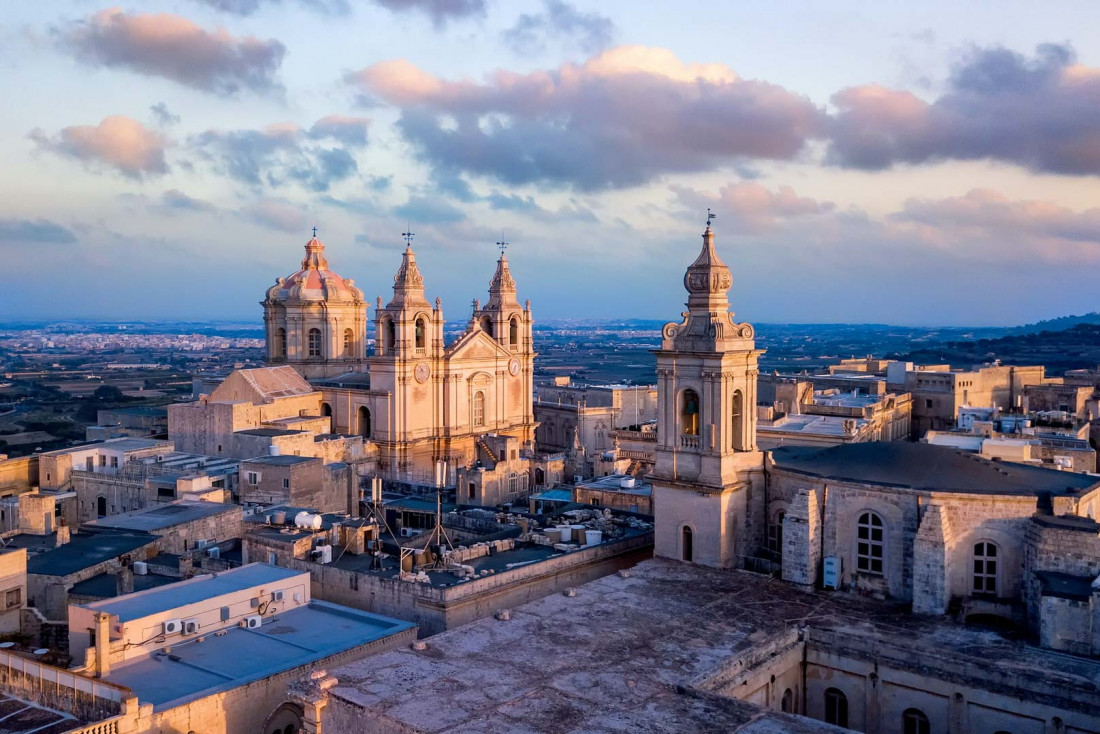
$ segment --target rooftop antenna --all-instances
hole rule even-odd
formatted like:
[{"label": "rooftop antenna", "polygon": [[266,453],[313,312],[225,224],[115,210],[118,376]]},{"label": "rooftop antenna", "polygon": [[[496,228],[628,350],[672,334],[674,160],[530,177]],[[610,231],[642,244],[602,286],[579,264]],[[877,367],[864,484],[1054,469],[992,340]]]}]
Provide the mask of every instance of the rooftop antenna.
[{"label": "rooftop antenna", "polygon": [[706,224],[708,228],[709,228],[713,220],[717,218],[716,214],[712,212],[710,208],[706,208],[708,213],[707,216]]},{"label": "rooftop antenna", "polygon": [[438,460],[435,465],[436,504],[435,525],[428,539],[427,546],[436,545],[440,548],[441,552],[432,568],[442,569],[446,566],[442,556],[442,550],[455,550],[453,545],[443,526],[442,513],[442,493],[448,474],[448,466],[446,461]]}]

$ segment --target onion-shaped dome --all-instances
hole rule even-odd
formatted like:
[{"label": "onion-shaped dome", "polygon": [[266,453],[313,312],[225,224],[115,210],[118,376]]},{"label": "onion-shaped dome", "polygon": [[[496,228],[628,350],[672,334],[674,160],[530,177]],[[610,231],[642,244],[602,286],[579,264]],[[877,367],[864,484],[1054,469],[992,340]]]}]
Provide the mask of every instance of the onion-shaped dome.
[{"label": "onion-shaped dome", "polygon": [[354,286],[354,280],[343,278],[328,268],[328,262],[324,255],[324,244],[315,236],[305,244],[305,256],[301,263],[301,269],[285,278],[279,278],[267,292],[267,300],[271,302],[292,303],[330,302],[362,303],[364,299],[362,291]]}]

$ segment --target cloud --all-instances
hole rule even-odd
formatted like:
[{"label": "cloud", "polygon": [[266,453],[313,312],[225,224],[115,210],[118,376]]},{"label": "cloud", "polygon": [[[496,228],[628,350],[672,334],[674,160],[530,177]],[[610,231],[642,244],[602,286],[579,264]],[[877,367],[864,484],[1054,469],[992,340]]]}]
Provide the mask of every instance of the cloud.
[{"label": "cloud", "polygon": [[783,185],[773,191],[760,184],[749,182],[729,183],[721,188],[717,195],[700,192],[688,187],[673,185],[669,187],[679,204],[703,220],[705,209],[712,208],[725,225],[726,231],[744,231],[756,233],[772,230],[789,220],[830,212],[836,207],[830,202],[820,202],[811,198],[799,197],[791,187]]},{"label": "cloud", "polygon": [[26,244],[68,244],[76,242],[76,237],[70,230],[49,220],[41,219],[34,220],[5,218],[0,218],[0,243],[21,245]]},{"label": "cloud", "polygon": [[171,125],[178,124],[181,120],[181,116],[171,113],[165,102],[158,102],[150,107],[157,124],[162,127],[166,127]]},{"label": "cloud", "polygon": [[93,66],[122,67],[145,75],[162,77],[193,88],[221,95],[233,95],[243,88],[262,93],[280,89],[276,76],[285,52],[285,46],[277,40],[262,40],[251,36],[235,37],[224,29],[208,31],[185,18],[169,14],[144,14],[130,15],[117,8],[100,11],[86,20],[76,22],[58,31],[60,46],[81,61]]},{"label": "cloud", "polygon": [[492,210],[514,212],[540,222],[556,222],[570,220],[596,224],[599,220],[592,210],[574,202],[561,206],[556,210],[549,210],[537,203],[533,197],[510,194],[504,194],[498,191],[494,191],[484,199]]},{"label": "cloud", "polygon": [[616,31],[613,21],[609,18],[595,13],[584,13],[562,0],[544,0],[544,11],[537,14],[522,14],[512,27],[502,32],[502,38],[515,52],[529,54],[543,51],[550,40],[560,40],[572,43],[585,53],[597,53],[611,44]]},{"label": "cloud", "polygon": [[308,218],[301,207],[282,199],[262,199],[244,206],[240,211],[240,216],[246,220],[274,230],[293,233],[298,231],[305,235]]},{"label": "cloud", "polygon": [[175,212],[212,212],[217,211],[217,207],[207,202],[191,197],[176,189],[171,189],[164,192],[161,197],[160,206],[164,210]]},{"label": "cloud", "polygon": [[349,147],[364,147],[368,141],[368,130],[371,122],[369,118],[359,117],[352,117],[334,114],[319,119],[310,129],[309,134],[311,138],[329,138],[337,140]]},{"label": "cloud", "polygon": [[448,21],[474,17],[481,17],[485,15],[485,0],[373,0],[376,4],[395,13],[419,13],[427,15],[437,28],[444,27]]},{"label": "cloud", "polygon": [[408,201],[393,208],[394,216],[414,223],[425,224],[458,223],[467,219],[466,214],[461,210],[436,197],[410,196]]},{"label": "cloud", "polygon": [[[220,11],[242,16],[249,16],[259,10],[263,4],[281,4],[281,0],[223,0],[195,0],[198,2]],[[308,9],[328,15],[347,15],[350,11],[348,0],[298,0],[298,4]]]},{"label": "cloud", "polygon": [[1003,48],[976,49],[954,68],[945,93],[930,103],[909,93],[872,85],[847,88],[831,98],[837,112],[830,124],[829,161],[843,166],[875,170],[899,164],[918,164],[948,160],[994,159],[1044,173],[1100,175],[1100,69],[1075,64],[1074,52],[1069,46],[1045,44],[1031,58]]},{"label": "cloud", "polygon": [[240,181],[256,186],[278,187],[295,181],[312,191],[327,191],[332,184],[350,178],[358,173],[357,161],[344,147],[326,148],[314,142],[319,138],[351,139],[354,143],[348,147],[359,147],[359,137],[352,124],[333,123],[331,115],[316,122],[308,133],[293,123],[274,124],[261,129],[208,130],[191,138],[188,146],[220,172]]},{"label": "cloud", "polygon": [[402,108],[398,128],[420,155],[443,173],[463,172],[491,177],[509,184],[545,183],[589,190],[640,185],[664,174],[710,170],[748,158],[789,160],[801,154],[806,140],[822,131],[824,113],[806,98],[769,83],[738,78],[732,70],[722,64],[687,64],[663,49],[628,46],[606,51],[579,65],[568,63],[554,70],[519,74],[499,70],[483,82],[440,80],[403,60],[381,62],[349,75],[346,79],[363,93]]},{"label": "cloud", "polygon": [[104,165],[116,169],[128,177],[140,179],[147,175],[164,174],[168,169],[165,159],[166,140],[159,134],[145,127],[141,123],[126,116],[114,115],[106,118],[94,126],[72,126],[64,128],[56,135],[51,136],[39,129],[32,131],[29,136],[41,149],[81,161],[92,166]]},{"label": "cloud", "polygon": [[934,241],[950,240],[962,249],[982,249],[987,255],[1004,257],[1009,250],[1026,250],[1028,256],[1043,260],[1072,262],[1075,257],[1088,262],[1100,261],[1100,207],[1078,212],[1051,202],[1031,200],[1011,200],[1001,192],[987,189],[973,189],[963,196],[940,199],[908,199],[902,210],[891,215],[890,219],[895,222],[914,225],[935,237]]}]

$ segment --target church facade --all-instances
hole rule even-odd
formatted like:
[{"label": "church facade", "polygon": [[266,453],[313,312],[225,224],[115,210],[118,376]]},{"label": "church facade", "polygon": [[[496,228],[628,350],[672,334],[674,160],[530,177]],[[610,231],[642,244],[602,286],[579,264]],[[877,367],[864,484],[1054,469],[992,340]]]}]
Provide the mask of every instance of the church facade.
[{"label": "church facade", "polygon": [[395,478],[431,481],[437,462],[446,462],[449,481],[457,470],[474,464],[484,435],[493,434],[514,437],[524,449],[533,449],[535,424],[532,405],[534,355],[530,304],[518,302],[516,286],[503,251],[497,262],[485,305],[477,301],[464,332],[447,344],[444,335],[444,312],[439,298],[430,303],[411,242],[406,248],[393,283],[393,296],[386,304],[378,297],[373,318],[374,350],[367,355],[367,305],[354,282],[329,271],[323,244],[314,236],[306,245],[306,254],[297,273],[279,279],[268,291],[263,304],[268,364],[292,366],[322,392],[322,414],[330,417],[333,432],[361,435],[377,446],[380,472]]}]

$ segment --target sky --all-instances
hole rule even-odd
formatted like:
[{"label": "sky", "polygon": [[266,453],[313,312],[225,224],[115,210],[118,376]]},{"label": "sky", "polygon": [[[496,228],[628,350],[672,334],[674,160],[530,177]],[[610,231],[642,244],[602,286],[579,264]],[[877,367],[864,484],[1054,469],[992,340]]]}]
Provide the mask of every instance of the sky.
[{"label": "sky", "polygon": [[677,320],[686,298],[681,275],[697,254],[708,208],[714,212],[718,250],[735,277],[730,301],[739,318],[758,322],[1005,326],[1100,308],[1100,14],[1093,1],[1033,2],[760,2],[500,0],[145,0],[114,6],[91,0],[55,0],[8,4],[0,26],[0,249],[0,319],[260,320],[264,289],[295,270],[314,225],[333,269],[373,298],[388,298],[409,229],[430,297],[440,296],[448,319],[465,319],[474,297],[484,300],[502,239],[520,292],[538,318],[636,318]]}]

